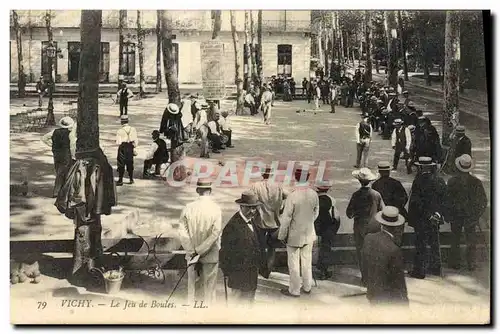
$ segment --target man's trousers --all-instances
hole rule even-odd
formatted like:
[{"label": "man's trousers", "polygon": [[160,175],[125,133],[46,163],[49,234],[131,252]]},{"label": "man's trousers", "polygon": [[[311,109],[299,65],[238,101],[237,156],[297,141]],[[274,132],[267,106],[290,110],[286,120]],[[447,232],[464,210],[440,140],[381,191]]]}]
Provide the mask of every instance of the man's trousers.
[{"label": "man's trousers", "polygon": [[476,221],[451,221],[451,228],[452,236],[450,254],[450,267],[458,267],[460,264],[460,239],[463,229],[464,231],[465,239],[467,247],[466,250],[466,258],[468,267],[471,269],[475,267],[476,239],[476,227],[479,223]]},{"label": "man's trousers", "polygon": [[363,160],[362,168],[367,166],[367,161],[369,150],[369,145],[365,144],[357,144],[357,153],[356,166],[361,166],[361,160]]},{"label": "man's trousers", "polygon": [[216,284],[218,269],[218,263],[199,263],[198,266],[202,266],[199,277],[196,268],[196,264],[189,266],[187,271],[188,275],[188,303],[193,306],[195,301],[202,302],[207,305],[215,303],[216,298]]},{"label": "man's trousers", "polygon": [[287,246],[288,267],[290,279],[289,288],[289,292],[294,295],[300,295],[301,281],[301,276],[303,281],[302,286],[304,291],[311,291],[313,279],[312,274],[312,242],[311,244],[307,244],[302,247],[297,247]]},{"label": "man's trousers", "polygon": [[415,229],[415,255],[413,267],[413,272],[419,274],[426,275],[427,249],[428,244],[430,247],[430,254],[429,262],[427,266],[428,271],[432,274],[439,274],[441,267],[440,246],[438,236],[439,231],[438,226],[427,222],[420,221]]}]

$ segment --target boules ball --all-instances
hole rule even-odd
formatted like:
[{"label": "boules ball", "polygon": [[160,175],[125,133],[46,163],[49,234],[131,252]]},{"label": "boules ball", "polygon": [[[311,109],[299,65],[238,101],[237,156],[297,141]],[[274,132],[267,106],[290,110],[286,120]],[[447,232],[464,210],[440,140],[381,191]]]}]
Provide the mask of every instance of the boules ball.
[{"label": "boules ball", "polygon": [[27,279],[28,277],[23,273],[22,272],[19,276],[19,281],[20,283],[24,283]]},{"label": "boules ball", "polygon": [[11,278],[11,282],[12,284],[16,284],[19,283],[19,276],[17,275],[13,275]]},{"label": "boules ball", "polygon": [[36,276],[32,281],[32,283],[36,284],[40,283],[41,279],[41,276]]}]

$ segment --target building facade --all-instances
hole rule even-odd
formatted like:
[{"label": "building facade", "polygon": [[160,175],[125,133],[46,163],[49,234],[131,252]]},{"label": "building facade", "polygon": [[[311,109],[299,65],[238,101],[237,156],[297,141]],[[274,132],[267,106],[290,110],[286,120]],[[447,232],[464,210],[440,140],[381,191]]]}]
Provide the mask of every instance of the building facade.
[{"label": "building facade", "polygon": [[[309,75],[310,55],[310,11],[262,11],[262,53],[264,77],[281,74],[285,74],[300,79]],[[127,11],[127,26],[124,30],[124,40],[123,53],[119,55],[119,10],[102,10],[100,81],[114,83],[123,75],[127,80],[139,82],[139,59],[137,45],[137,11]],[[169,18],[173,27],[174,47],[178,65],[179,84],[199,84],[202,80],[200,43],[212,39],[212,26],[211,11],[168,11]],[[80,10],[69,10],[67,11],[51,11],[53,38],[54,44],[58,50],[54,66],[57,82],[77,82],[80,57]],[[42,75],[49,76],[47,55],[45,50],[48,44],[48,38],[44,16],[47,11],[21,10],[18,13],[22,34],[22,44],[23,66],[28,82],[35,82]],[[157,14],[154,10],[141,11],[141,25],[146,34],[144,41],[144,70],[146,82],[153,84],[156,80],[156,60],[157,40],[156,36]],[[222,11],[221,17],[222,25],[219,38],[224,44],[224,76],[227,84],[234,84],[235,55],[230,23],[230,11]],[[16,37],[11,18],[10,41],[10,82],[18,82],[18,69]],[[241,61],[244,66],[244,54],[245,36],[244,29],[245,11],[235,11]],[[257,11],[252,11],[255,32],[257,28]],[[122,57],[124,65],[119,69],[119,57]],[[255,33],[255,43],[257,43],[257,34]]]}]

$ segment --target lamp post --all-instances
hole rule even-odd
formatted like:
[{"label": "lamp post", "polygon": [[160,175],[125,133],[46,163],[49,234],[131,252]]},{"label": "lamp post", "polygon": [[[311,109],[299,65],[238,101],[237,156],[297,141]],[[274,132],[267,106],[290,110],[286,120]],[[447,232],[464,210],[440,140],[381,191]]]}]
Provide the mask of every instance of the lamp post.
[{"label": "lamp post", "polygon": [[50,42],[46,49],[50,74],[49,87],[49,93],[48,112],[47,116],[46,125],[55,125],[54,109],[53,102],[53,88],[54,84],[53,71],[53,61],[56,56],[57,51],[56,46],[55,48],[52,42]]}]

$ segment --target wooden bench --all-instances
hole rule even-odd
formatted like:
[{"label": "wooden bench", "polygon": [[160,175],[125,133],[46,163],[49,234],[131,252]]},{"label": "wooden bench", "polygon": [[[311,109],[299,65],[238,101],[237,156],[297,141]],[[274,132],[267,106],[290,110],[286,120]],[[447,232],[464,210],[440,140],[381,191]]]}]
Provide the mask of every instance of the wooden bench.
[{"label": "wooden bench", "polygon": [[10,126],[12,132],[17,132],[32,131],[32,130],[45,127],[46,123],[47,111],[41,108],[38,108],[19,113],[15,115],[10,115],[11,128]]}]

